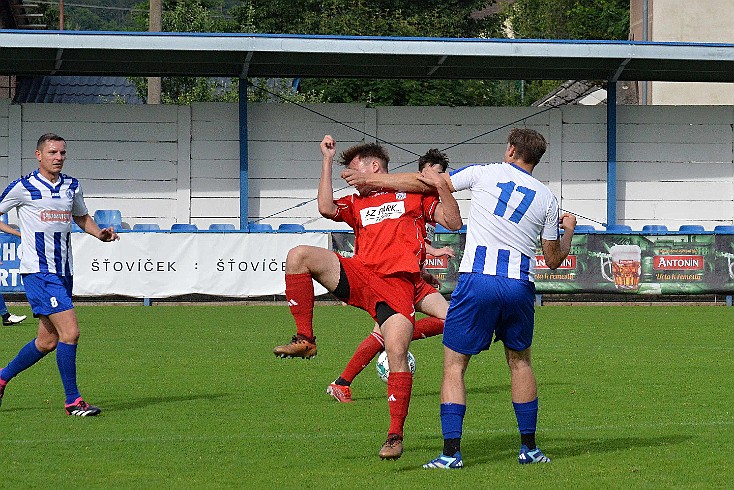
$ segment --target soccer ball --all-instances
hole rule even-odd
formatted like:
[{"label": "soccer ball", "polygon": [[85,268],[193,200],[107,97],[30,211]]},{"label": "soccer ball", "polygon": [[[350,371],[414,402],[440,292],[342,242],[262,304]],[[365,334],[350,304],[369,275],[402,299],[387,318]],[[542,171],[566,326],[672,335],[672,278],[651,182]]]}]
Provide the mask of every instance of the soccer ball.
[{"label": "soccer ball", "polygon": [[[383,382],[387,383],[390,370],[389,367],[387,353],[383,350],[378,357],[377,361],[376,366],[377,373],[379,377]],[[407,358],[409,367],[412,374],[415,374],[416,368],[416,362],[415,358],[411,352],[407,352]]]}]

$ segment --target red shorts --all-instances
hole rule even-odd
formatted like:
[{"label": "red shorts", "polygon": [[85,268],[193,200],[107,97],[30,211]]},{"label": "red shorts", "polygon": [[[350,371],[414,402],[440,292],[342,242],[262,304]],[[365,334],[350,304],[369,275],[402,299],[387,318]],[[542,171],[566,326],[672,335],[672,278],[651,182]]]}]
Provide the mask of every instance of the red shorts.
[{"label": "red shorts", "polygon": [[357,258],[345,258],[337,254],[350,286],[350,297],[347,303],[368,312],[373,319],[377,322],[376,311],[377,304],[383,302],[390,306],[394,311],[403,315],[413,323],[415,322],[415,304],[430,294],[438,291],[423,280],[420,273],[406,273],[396,276],[380,276],[364,266]]}]

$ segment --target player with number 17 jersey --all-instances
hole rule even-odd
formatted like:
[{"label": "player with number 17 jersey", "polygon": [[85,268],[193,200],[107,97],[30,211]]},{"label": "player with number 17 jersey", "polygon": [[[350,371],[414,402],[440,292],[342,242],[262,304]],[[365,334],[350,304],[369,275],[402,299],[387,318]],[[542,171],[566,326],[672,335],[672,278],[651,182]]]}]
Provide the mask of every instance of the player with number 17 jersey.
[{"label": "player with number 17 jersey", "polygon": [[504,162],[468,166],[450,173],[451,183],[457,191],[471,188],[471,203],[465,249],[459,269],[460,273],[477,273],[534,281],[536,261],[535,255],[538,236],[546,240],[556,240],[559,236],[559,207],[556,199],[548,187],[518,166]]},{"label": "player with number 17 jersey", "polygon": [[373,192],[365,196],[354,194],[336,200],[337,212],[332,220],[347,223],[355,232],[355,256],[368,268],[381,276],[398,275],[402,273],[419,273],[425,257],[425,221],[435,221],[434,213],[439,202],[438,196],[399,192]]}]

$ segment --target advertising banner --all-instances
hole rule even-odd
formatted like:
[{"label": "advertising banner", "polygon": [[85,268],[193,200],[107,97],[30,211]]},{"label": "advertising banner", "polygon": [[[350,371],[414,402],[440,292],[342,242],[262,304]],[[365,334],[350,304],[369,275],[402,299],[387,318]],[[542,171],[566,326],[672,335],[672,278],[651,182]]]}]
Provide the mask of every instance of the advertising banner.
[{"label": "advertising banner", "polygon": [[540,246],[536,256],[538,263],[536,279],[536,289],[538,293],[571,293],[575,292],[596,293],[608,292],[630,294],[683,294],[734,293],[734,235],[702,234],[698,235],[678,234],[645,235],[627,234],[580,234],[573,237],[571,253],[562,266],[553,271],[543,267],[544,259]]},{"label": "advertising banner", "polygon": [[15,236],[0,232],[0,292],[24,291],[20,275],[20,238]]},{"label": "advertising banner", "polygon": [[[161,298],[192,294],[201,294],[242,298],[284,294],[285,261],[288,251],[299,244],[328,248],[348,257],[354,253],[354,234],[345,232],[326,233],[125,233],[117,243],[102,243],[87,234],[72,233],[75,273],[74,294],[78,296],[120,295],[141,298]],[[536,290],[539,294],[562,293],[616,293],[649,295],[672,294],[734,294],[734,235],[706,234],[670,234],[650,235],[598,233],[574,235],[570,254],[559,268],[550,271],[545,262],[541,247],[537,247]],[[440,281],[440,293],[451,294],[456,284],[466,235],[459,233],[440,233],[435,236],[433,246],[437,248],[448,246],[455,250],[455,258],[427,256],[425,268]],[[24,291],[19,272],[20,258],[20,238],[0,233],[0,292]],[[326,290],[314,281],[316,295],[325,294]]]},{"label": "advertising banner", "polygon": [[[279,234],[275,233],[124,233],[118,242],[104,243],[86,234],[74,233],[71,238],[74,254],[74,294],[80,296],[119,295],[143,298],[160,298],[191,294],[201,294],[232,297],[251,297],[285,294],[285,263],[288,251],[300,243],[329,249],[328,233]],[[314,282],[316,295],[327,293],[323,287]]]},{"label": "advertising banner", "polygon": [[[574,234],[570,253],[558,269],[552,270],[546,265],[540,244],[536,251],[536,290],[538,294],[563,293],[679,294],[734,293],[734,235],[692,234],[639,235],[635,234],[600,234]],[[452,258],[427,256],[426,269],[440,280],[440,293],[451,293],[456,284],[459,266],[465,242],[465,234],[435,234],[433,246],[437,248],[448,246],[454,249],[456,257]],[[334,233],[334,251],[352,255],[354,242],[352,233]]]}]

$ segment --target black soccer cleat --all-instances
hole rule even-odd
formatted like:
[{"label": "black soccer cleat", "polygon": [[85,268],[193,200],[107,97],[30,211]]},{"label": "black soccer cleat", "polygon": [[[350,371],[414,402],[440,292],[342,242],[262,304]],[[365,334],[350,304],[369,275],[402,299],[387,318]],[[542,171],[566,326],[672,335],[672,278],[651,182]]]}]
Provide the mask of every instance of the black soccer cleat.
[{"label": "black soccer cleat", "polygon": [[101,409],[98,407],[89,404],[79,397],[71,404],[65,406],[65,408],[67,415],[84,417],[89,416],[95,416],[101,413]]}]

